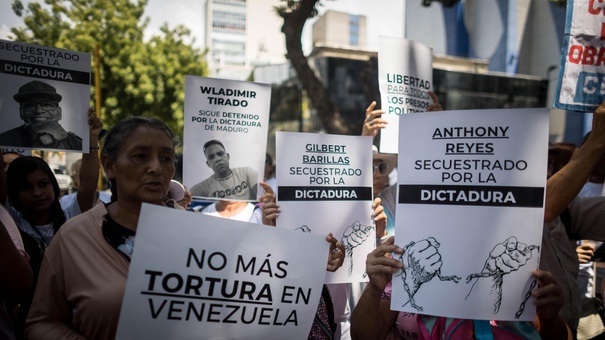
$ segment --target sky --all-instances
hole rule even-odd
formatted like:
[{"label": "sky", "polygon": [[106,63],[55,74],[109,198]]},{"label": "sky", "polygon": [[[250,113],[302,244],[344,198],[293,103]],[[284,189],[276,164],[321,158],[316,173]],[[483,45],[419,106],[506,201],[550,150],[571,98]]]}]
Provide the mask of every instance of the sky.
[{"label": "sky", "polygon": [[[403,21],[402,23],[404,1],[398,0],[380,0],[380,6],[376,6],[376,1],[360,0],[323,0],[322,5],[318,7],[320,14],[329,9],[357,15],[365,15],[367,19],[367,48],[371,50],[378,50],[378,36],[383,35],[399,37],[403,37]],[[170,28],[182,24],[190,29],[194,35],[196,40],[195,47],[204,48],[204,17],[205,1],[187,0],[149,0],[144,16],[150,17],[150,22],[145,32],[146,38],[159,34],[160,27],[167,22]],[[22,19],[16,16],[11,9],[12,0],[0,0],[0,39],[7,39],[10,34],[10,27],[23,26]],[[307,53],[311,50],[311,27],[316,18],[308,21],[303,32],[303,47]],[[24,0],[24,3],[35,1],[42,3],[44,0]]]}]

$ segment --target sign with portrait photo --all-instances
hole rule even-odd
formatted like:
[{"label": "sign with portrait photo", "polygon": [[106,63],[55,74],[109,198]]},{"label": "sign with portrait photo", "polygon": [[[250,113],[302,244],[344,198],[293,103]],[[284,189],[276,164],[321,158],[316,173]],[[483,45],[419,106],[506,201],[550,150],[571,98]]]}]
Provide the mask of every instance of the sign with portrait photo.
[{"label": "sign with portrait photo", "polygon": [[410,40],[398,38],[381,36],[378,55],[379,85],[381,96],[381,106],[385,113],[381,117],[389,123],[386,128],[381,130],[379,149],[381,153],[398,154],[399,116],[409,113],[426,111],[432,101],[428,92],[432,90],[433,73],[432,64],[432,49],[420,43]]},{"label": "sign with portrait photo", "polygon": [[0,40],[0,121],[0,146],[18,148],[88,152],[89,144],[89,135],[87,110],[90,105],[90,88],[91,54],[12,41]]},{"label": "sign with portrait photo", "polygon": [[267,141],[271,91],[270,85],[250,82],[208,78],[188,75],[186,79],[184,120],[184,162],[183,173],[184,183],[189,189],[194,198],[217,200],[256,201],[258,194],[258,182],[264,172],[265,154]]},{"label": "sign with portrait photo", "polygon": [[329,232],[345,246],[345,260],[343,266],[333,273],[327,273],[326,283],[339,283],[368,281],[365,277],[365,258],[375,248],[376,232],[371,216],[372,212],[372,141],[370,137],[288,132],[276,132],[276,161],[277,199],[281,212],[276,221],[277,227],[296,230],[301,233],[312,233],[326,236]]},{"label": "sign with portrait photo", "polygon": [[[307,339],[321,297],[329,245],[321,235],[303,235],[290,231],[151,205],[143,204],[137,228],[136,241],[121,310],[116,339]],[[164,250],[159,257],[158,250]]]},{"label": "sign with portrait photo", "polygon": [[404,253],[396,258],[404,263],[405,270],[393,274],[391,310],[465,319],[532,321],[536,315],[531,290],[536,284],[530,273],[538,268],[542,241],[547,163],[549,109],[535,109],[518,109],[443,111],[401,116],[398,167],[398,196],[395,243],[404,249]]}]

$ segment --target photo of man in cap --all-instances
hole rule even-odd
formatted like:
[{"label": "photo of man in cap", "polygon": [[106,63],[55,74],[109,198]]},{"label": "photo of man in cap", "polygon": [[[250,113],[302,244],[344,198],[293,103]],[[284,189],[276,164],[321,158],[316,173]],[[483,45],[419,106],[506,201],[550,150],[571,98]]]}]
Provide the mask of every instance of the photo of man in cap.
[{"label": "photo of man in cap", "polygon": [[211,197],[223,199],[238,200],[256,200],[258,183],[258,172],[249,167],[242,167],[230,168],[230,156],[226,151],[223,143],[217,140],[210,140],[203,145],[203,151],[206,158],[206,163],[215,173],[208,178],[192,187],[190,191],[193,196],[204,197]]},{"label": "photo of man in cap", "polygon": [[20,87],[18,93],[13,96],[14,100],[19,104],[19,114],[24,124],[0,134],[0,146],[43,148],[75,150],[82,150],[82,139],[74,133],[66,131],[59,123],[62,117],[62,110],[58,103],[62,100],[62,96],[58,94],[55,88],[47,83],[35,80],[27,83]]}]

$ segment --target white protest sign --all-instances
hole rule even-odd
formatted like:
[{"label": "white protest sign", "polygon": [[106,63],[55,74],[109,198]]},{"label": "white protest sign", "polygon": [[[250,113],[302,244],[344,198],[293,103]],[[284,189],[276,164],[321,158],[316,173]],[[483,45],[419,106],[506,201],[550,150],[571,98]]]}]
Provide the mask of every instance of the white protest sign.
[{"label": "white protest sign", "polygon": [[184,160],[183,173],[184,183],[195,198],[239,200],[240,201],[256,201],[259,177],[264,173],[264,168],[270,109],[271,88],[269,84],[262,84],[249,82],[207,78],[187,75],[186,80],[184,122]]},{"label": "white protest sign", "polygon": [[389,122],[388,126],[381,130],[380,144],[379,148],[381,153],[398,153],[399,119],[400,115],[415,112],[424,112],[432,102],[428,92],[432,89],[433,72],[432,67],[432,49],[420,43],[405,39],[380,36],[379,57],[379,85],[381,96],[381,107],[386,113],[381,117]]},{"label": "white protest sign", "polygon": [[548,109],[510,109],[496,110],[443,111],[401,116],[398,168],[398,197],[395,242],[406,251],[398,259],[403,261],[406,269],[393,275],[392,309],[431,315],[469,319],[506,320],[534,320],[536,313],[529,292],[536,284],[530,273],[538,267],[539,263],[544,213],[544,197],[546,181],[549,115]]},{"label": "white protest sign", "polygon": [[0,149],[4,154],[11,153],[20,155],[25,156],[30,156],[32,155],[32,151],[30,149],[22,148],[16,148],[4,147],[0,147]]},{"label": "white protest sign", "polygon": [[602,3],[591,0],[567,0],[567,15],[557,87],[553,106],[560,109],[581,111],[585,112],[592,111],[605,100],[605,88],[604,84],[605,72],[605,19],[603,15],[605,8]]},{"label": "white protest sign", "polygon": [[88,152],[89,138],[87,111],[90,105],[90,80],[91,58],[90,54],[43,46],[10,41],[0,40],[0,121],[0,146],[31,149],[43,149]]},{"label": "white protest sign", "polygon": [[139,219],[134,252],[130,268],[117,331],[117,339],[307,339],[322,291],[329,245],[321,236],[300,234],[285,230],[144,204]]},{"label": "white protest sign", "polygon": [[302,233],[311,233],[325,236],[331,232],[345,247],[345,260],[342,267],[326,276],[326,283],[338,283],[368,281],[364,278],[366,257],[375,247],[375,229],[371,218],[372,186],[372,160],[371,137],[285,132],[276,132],[276,159],[277,199],[281,212],[276,221],[278,227],[297,230]]}]

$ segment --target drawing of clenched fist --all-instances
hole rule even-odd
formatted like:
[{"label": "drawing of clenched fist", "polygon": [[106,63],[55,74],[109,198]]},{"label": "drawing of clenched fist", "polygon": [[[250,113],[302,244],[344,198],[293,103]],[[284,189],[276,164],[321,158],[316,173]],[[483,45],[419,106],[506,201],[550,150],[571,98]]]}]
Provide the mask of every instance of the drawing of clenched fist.
[{"label": "drawing of clenched fist", "polygon": [[412,242],[404,248],[404,252],[400,257],[401,262],[404,264],[404,268],[399,275],[401,275],[404,284],[404,288],[408,294],[410,305],[421,312],[423,308],[415,304],[414,296],[419,289],[421,285],[431,280],[436,276],[442,281],[453,281],[458,284],[460,276],[441,276],[441,268],[443,264],[441,256],[438,250],[440,246],[439,242],[433,237],[416,242]]},{"label": "drawing of clenched fist", "polygon": [[371,230],[373,226],[363,226],[359,221],[355,221],[352,225],[348,226],[343,233],[342,237],[340,241],[344,246],[346,251],[346,258],[349,262],[348,276],[351,276],[353,269],[353,248],[357,247],[367,240],[370,235]]},{"label": "drawing of clenched fist", "polygon": [[505,275],[517,270],[528,262],[532,256],[532,250],[540,248],[534,245],[527,246],[526,244],[519,242],[513,235],[503,242],[496,244],[490,253],[481,272],[474,274],[469,274],[466,279],[467,284],[476,279],[467,296],[467,300],[473,291],[477,290],[476,284],[481,284],[481,279],[488,279],[491,286],[489,289],[490,293],[494,298],[494,313],[498,312],[501,304],[503,279]]},{"label": "drawing of clenched fist", "polygon": [[[505,274],[507,274],[526,264],[531,257],[531,251],[526,244],[518,242],[515,237],[510,237],[502,243],[497,244],[491,252],[482,272],[483,273],[487,272],[492,273],[499,271]],[[467,282],[469,279],[467,276]]]}]

